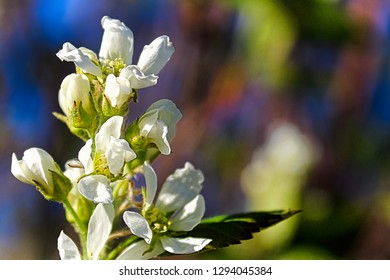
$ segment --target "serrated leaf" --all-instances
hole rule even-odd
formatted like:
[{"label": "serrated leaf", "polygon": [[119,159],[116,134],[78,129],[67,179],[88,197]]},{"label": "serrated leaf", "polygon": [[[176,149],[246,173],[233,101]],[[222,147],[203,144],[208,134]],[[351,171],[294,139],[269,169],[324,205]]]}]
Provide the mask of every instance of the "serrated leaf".
[{"label": "serrated leaf", "polygon": [[239,214],[218,216],[210,218],[204,220],[191,231],[178,233],[175,237],[187,237],[187,236],[212,239],[212,242],[207,245],[204,249],[205,250],[227,247],[231,245],[240,244],[242,240],[248,240],[253,238],[253,233],[259,232],[264,229],[274,225],[302,211],[299,210],[291,210],[289,211],[257,212],[252,212]]}]

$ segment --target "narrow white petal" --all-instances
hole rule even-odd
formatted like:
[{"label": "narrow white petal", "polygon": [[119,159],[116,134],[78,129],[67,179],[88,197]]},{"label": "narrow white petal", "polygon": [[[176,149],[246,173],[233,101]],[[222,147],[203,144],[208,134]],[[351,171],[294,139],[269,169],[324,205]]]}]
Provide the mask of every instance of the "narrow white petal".
[{"label": "narrow white petal", "polygon": [[22,160],[18,160],[14,152],[12,155],[11,169],[11,173],[19,180],[23,182],[28,184],[32,184],[33,183],[30,178],[31,176],[30,174],[26,174],[25,169],[26,168],[23,168],[24,163]]},{"label": "narrow white petal", "polygon": [[86,175],[92,172],[93,172],[94,165],[91,157],[92,149],[92,139],[88,139],[84,145],[79,151],[78,156],[79,161],[81,162],[84,167]]},{"label": "narrow white petal", "polygon": [[177,213],[175,215],[171,220],[173,224],[170,226],[170,230],[175,231],[190,231],[199,224],[204,214],[205,210],[205,203],[204,199],[202,195],[197,195],[193,200],[188,203]]},{"label": "narrow white petal", "polygon": [[110,180],[106,176],[102,175],[91,175],[81,179],[78,184],[78,188],[80,193],[85,197],[95,203],[113,203],[113,198],[112,189],[110,186]]},{"label": "narrow white petal", "polygon": [[202,184],[204,180],[204,177],[201,171],[194,168],[193,165],[187,162],[184,167],[185,168],[177,169],[173,174],[169,176],[163,185],[159,195],[155,206],[163,211],[168,212],[174,211],[183,207],[189,202],[195,198],[200,192],[202,188]]},{"label": "narrow white petal", "polygon": [[164,248],[162,246],[160,242],[157,242],[154,247],[152,251],[145,254],[143,253],[149,249],[149,245],[145,242],[143,241],[139,241],[134,243],[133,243],[128,247],[118,256],[117,260],[145,260],[150,259],[159,255],[163,253],[164,252]]},{"label": "narrow white petal", "polygon": [[112,204],[105,204],[99,203],[96,207],[91,217],[88,225],[87,244],[87,250],[89,258],[94,260],[98,259],[99,255],[105,244],[107,240],[112,229],[112,225],[114,216],[114,208]]},{"label": "narrow white petal", "polygon": [[153,168],[146,161],[144,164],[144,173],[146,184],[146,194],[145,205],[145,209],[148,209],[153,202],[157,189],[157,176]]},{"label": "narrow white petal", "polygon": [[208,244],[212,241],[211,239],[199,238],[188,237],[184,238],[176,238],[166,237],[164,236],[160,238],[162,245],[166,251],[167,251],[174,254],[188,254],[197,252],[201,250]]},{"label": "narrow white petal", "polygon": [[143,216],[138,213],[131,211],[125,211],[123,215],[123,219],[126,224],[129,228],[131,232],[135,235],[139,237],[144,238],[145,242],[149,244],[151,242],[152,236],[152,230],[151,230],[147,221]]},{"label": "narrow white petal", "polygon": [[58,238],[58,249],[61,260],[81,260],[81,258],[77,247],[73,240],[62,231],[61,232]]}]

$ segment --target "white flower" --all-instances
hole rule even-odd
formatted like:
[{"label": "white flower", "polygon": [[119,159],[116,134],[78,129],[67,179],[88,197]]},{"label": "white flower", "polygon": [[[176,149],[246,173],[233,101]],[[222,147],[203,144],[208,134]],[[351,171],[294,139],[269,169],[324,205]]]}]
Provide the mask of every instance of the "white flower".
[{"label": "white flower", "polygon": [[132,63],[133,48],[133,34],[131,30],[122,22],[116,19],[112,19],[108,16],[104,16],[101,21],[102,26],[104,30],[101,46],[99,54],[100,59],[107,60],[113,60],[117,58],[121,58],[124,63],[128,65]]},{"label": "white flower", "polygon": [[86,112],[89,113],[93,112],[92,105],[89,98],[90,84],[88,79],[85,75],[81,74],[70,74],[64,78],[61,84],[58,97],[60,106],[62,110],[66,116],[70,116],[75,106],[79,106],[81,101],[81,105]]},{"label": "white flower", "polygon": [[167,99],[163,99],[158,101],[157,101],[150,106],[144,114],[140,117],[138,125],[142,137],[148,138],[150,142],[155,144],[162,154],[167,155],[171,154],[171,148],[169,143],[172,139],[174,135],[176,129],[176,125],[182,116],[181,112],[177,108],[175,104],[171,101]]},{"label": "white flower", "polygon": [[105,94],[108,98],[112,106],[112,107],[121,108],[123,105],[129,98],[132,91],[129,80],[121,77],[117,77],[113,74],[109,74],[106,80],[106,84],[104,92]]},{"label": "white flower", "polygon": [[[170,237],[168,233],[174,231],[191,231],[195,226],[199,224],[204,214],[205,208],[205,203],[202,195],[199,194],[202,188],[202,183],[204,179],[203,174],[189,163],[185,164],[184,168],[175,170],[175,173],[169,176],[163,185],[159,195],[154,205],[153,203],[157,188],[157,178],[155,172],[149,164],[144,163],[144,172],[146,183],[146,194],[144,200],[144,207],[142,211],[142,215],[133,211],[125,211],[123,217],[126,224],[132,233],[144,239],[147,244],[158,244],[168,252],[176,254],[187,254],[199,251],[212,241],[211,239],[187,237],[185,238],[176,238]],[[157,243],[152,242],[152,238],[157,238]],[[147,248],[144,244],[139,246]]]},{"label": "white flower", "polygon": [[100,77],[102,73],[100,68],[92,62],[90,57],[93,52],[85,48],[77,48],[70,43],[66,41],[63,45],[62,49],[56,54],[62,61],[73,62],[78,67],[86,73],[89,73],[94,75]]},{"label": "white flower", "polygon": [[[87,255],[88,259],[97,260],[110,234],[112,227],[114,216],[114,208],[112,204],[105,204],[99,203],[96,207],[91,217],[88,225],[87,240]],[[79,260],[81,259],[79,251],[76,245],[69,236],[67,236],[62,230],[58,239],[58,248],[61,260]]]},{"label": "white flower", "polygon": [[146,45],[140,55],[137,65],[143,73],[147,75],[152,74],[157,75],[169,60],[175,50],[168,36],[164,35],[159,37],[152,41],[150,45]]},{"label": "white flower", "polygon": [[[123,116],[113,116],[102,125],[95,137],[95,153],[104,155],[110,171],[113,175],[118,175],[122,170],[124,163],[136,158],[136,154],[130,147],[128,142],[124,139],[120,139],[123,121]],[[94,168],[93,163],[93,159],[91,158],[92,146],[92,140],[89,139],[79,152],[79,161],[83,164],[87,174],[92,172]]]},{"label": "white flower", "polygon": [[139,89],[152,86],[156,84],[158,77],[157,75],[169,60],[175,50],[168,36],[164,35],[157,38],[149,45],[144,46],[144,48],[141,54],[137,65],[129,65],[121,70],[120,76],[125,78],[129,80],[133,88]]},{"label": "white flower", "polygon": [[39,148],[30,148],[25,151],[23,155],[22,160],[18,160],[14,152],[12,155],[11,172],[16,178],[25,183],[33,185],[37,185],[41,187],[44,192],[50,194],[54,192],[53,176],[52,172],[61,172],[56,165],[53,158],[45,151]]},{"label": "white flower", "polygon": [[[128,142],[120,137],[123,120],[123,116],[113,116],[104,123],[95,137],[95,156],[103,157],[107,163],[108,168],[111,174],[115,176],[119,174],[123,169],[124,163],[136,158],[136,154],[130,147]],[[78,189],[82,195],[96,203],[110,203],[113,201],[112,192],[112,183],[105,175],[90,175],[81,179],[78,183]],[[92,173],[96,169],[105,168],[105,166],[95,166],[91,156],[92,150],[92,139],[89,139],[79,152],[79,159],[85,169],[85,173],[88,174]]]}]

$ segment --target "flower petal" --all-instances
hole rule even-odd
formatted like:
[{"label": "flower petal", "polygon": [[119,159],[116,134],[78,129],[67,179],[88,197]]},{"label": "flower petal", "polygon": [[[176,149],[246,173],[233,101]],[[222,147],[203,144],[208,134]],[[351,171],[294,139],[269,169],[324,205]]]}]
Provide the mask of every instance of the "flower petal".
[{"label": "flower petal", "polygon": [[156,202],[156,207],[163,211],[168,212],[174,211],[180,209],[197,196],[200,192],[202,188],[202,184],[204,180],[204,177],[201,171],[194,168],[193,165],[187,162],[184,167],[185,168],[177,169],[173,174],[169,176],[163,185]]},{"label": "flower petal", "polygon": [[129,80],[126,79],[121,77],[117,77],[113,74],[109,74],[106,80],[106,84],[104,92],[105,94],[108,98],[112,107],[121,108],[125,102],[129,99],[131,92],[131,88]]},{"label": "flower petal", "polygon": [[81,258],[77,247],[73,240],[62,231],[61,231],[60,235],[59,235],[57,244],[59,253],[61,260],[81,260]]},{"label": "flower petal", "polygon": [[145,209],[149,208],[153,202],[157,189],[157,176],[154,170],[149,163],[145,162],[143,168],[144,166],[144,173],[146,184],[146,194],[145,205]]},{"label": "flower petal", "polygon": [[199,238],[188,237],[184,238],[173,238],[164,236],[160,238],[163,248],[167,251],[174,254],[188,254],[197,252],[201,250],[208,244],[212,241],[211,239]]},{"label": "flower petal", "polygon": [[108,16],[104,16],[101,21],[101,24],[104,30],[101,46],[99,54],[100,59],[114,60],[117,58],[121,58],[124,63],[128,65],[132,63],[133,48],[133,42],[134,40],[132,31],[122,22],[116,19],[112,19]]},{"label": "flower petal", "polygon": [[156,84],[158,79],[157,75],[151,74],[147,75],[140,70],[138,66],[134,65],[128,65],[128,66],[121,70],[119,77],[122,77],[130,81],[131,87],[135,89],[140,89],[152,86]]},{"label": "flower petal", "polygon": [[134,151],[130,148],[129,144],[126,140],[122,139],[116,139],[113,137],[111,137],[110,141],[105,154],[110,172],[115,175],[117,175],[123,168],[124,162],[127,162],[137,157]]},{"label": "flower petal", "polygon": [[101,69],[92,62],[88,55],[86,55],[79,49],[78,49],[68,42],[65,42],[61,50],[56,53],[57,57],[64,61],[76,63],[74,64],[85,72],[92,74],[99,77],[101,76]]},{"label": "flower petal", "polygon": [[114,208],[112,204],[105,204],[99,203],[96,207],[91,217],[88,225],[87,244],[87,250],[89,258],[94,260],[98,259],[99,255],[105,244],[107,240],[112,229],[112,225],[114,217]]},{"label": "flower petal", "polygon": [[78,184],[78,188],[80,193],[85,197],[95,203],[113,203],[113,198],[112,189],[110,186],[110,180],[106,176],[102,175],[91,175],[81,179]]},{"label": "flower petal", "polygon": [[140,55],[137,65],[146,75],[153,74],[157,75],[169,60],[175,50],[171,42],[170,41],[168,36],[164,35],[159,37],[154,40],[148,45],[144,46],[144,48]]},{"label": "flower petal", "polygon": [[161,242],[157,242],[154,247],[152,251],[145,254],[143,253],[149,249],[149,245],[142,240],[137,242],[133,243],[129,246],[118,256],[117,260],[143,260],[150,259],[159,255],[163,253],[164,252],[164,248],[162,247]]},{"label": "flower petal", "polygon": [[84,167],[86,175],[87,174],[92,173],[94,168],[93,159],[91,158],[92,148],[92,139],[88,139],[84,145],[79,151],[78,156],[79,161],[81,162]]},{"label": "flower petal", "polygon": [[174,216],[171,220],[172,224],[170,227],[170,230],[175,231],[190,231],[199,224],[204,214],[205,210],[205,203],[204,199],[202,195],[197,195],[193,200],[188,203],[177,213],[176,212]]},{"label": "flower petal", "polygon": [[96,149],[98,151],[106,151],[107,147],[108,146],[111,139],[111,136],[117,139],[119,139],[121,133],[121,129],[123,122],[123,117],[121,116],[114,116],[110,118],[101,126],[101,127],[95,137]]},{"label": "flower petal", "polygon": [[126,224],[129,228],[131,232],[135,235],[144,239],[146,243],[150,244],[152,237],[152,230],[151,230],[147,221],[143,216],[138,213],[131,211],[125,211],[123,215],[123,219]]}]

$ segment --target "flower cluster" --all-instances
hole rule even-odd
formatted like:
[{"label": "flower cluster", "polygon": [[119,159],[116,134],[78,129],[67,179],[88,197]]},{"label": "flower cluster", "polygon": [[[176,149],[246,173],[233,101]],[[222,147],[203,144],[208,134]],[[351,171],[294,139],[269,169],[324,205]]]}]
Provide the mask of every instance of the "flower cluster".
[{"label": "flower cluster", "polygon": [[[155,257],[166,251],[176,254],[187,254],[201,250],[212,241],[206,238],[185,237],[179,239],[174,232],[191,231],[202,219],[205,209],[204,198],[199,194],[202,188],[203,174],[189,163],[167,178],[157,199],[154,198],[157,191],[157,177],[151,165],[154,159],[160,154],[167,155],[171,153],[171,141],[175,133],[176,126],[182,115],[174,103],[166,98],[155,102],[140,116],[133,122],[127,125],[125,118],[130,111],[130,103],[138,99],[138,90],[155,85],[160,71],[169,60],[175,50],[168,36],[160,36],[144,47],[136,64],[133,64],[134,37],[132,31],[121,21],[104,16],[101,23],[104,31],[99,54],[83,47],[78,48],[67,42],[57,54],[58,58],[75,64],[75,72],[65,77],[60,87],[58,97],[59,105],[63,113],[53,113],[68,126],[71,132],[85,141],[79,152],[77,157],[66,162],[64,172],[47,152],[38,148],[31,148],[25,151],[21,161],[13,153],[11,171],[16,178],[25,183],[35,185],[46,199],[61,202],[64,206],[67,220],[72,224],[80,236],[81,249],[62,231],[57,241],[61,259],[138,259]],[[136,182],[141,175],[146,183],[138,187]]]}]

